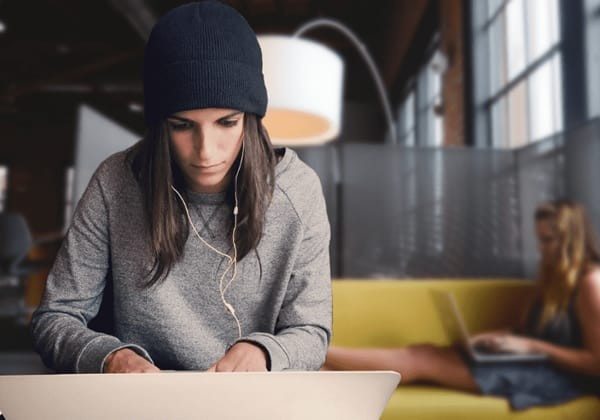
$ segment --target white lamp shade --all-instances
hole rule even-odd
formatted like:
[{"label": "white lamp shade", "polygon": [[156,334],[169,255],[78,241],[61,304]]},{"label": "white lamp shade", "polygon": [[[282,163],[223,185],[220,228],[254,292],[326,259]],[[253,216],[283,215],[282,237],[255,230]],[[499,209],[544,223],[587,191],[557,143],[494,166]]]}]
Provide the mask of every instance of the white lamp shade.
[{"label": "white lamp shade", "polygon": [[341,123],[343,84],[343,63],[338,54],[318,43],[301,38],[276,35],[264,35],[258,37],[263,57],[263,71],[269,99],[268,107],[263,122],[268,131],[273,145],[288,146],[299,146],[321,144],[332,140],[339,135]]}]

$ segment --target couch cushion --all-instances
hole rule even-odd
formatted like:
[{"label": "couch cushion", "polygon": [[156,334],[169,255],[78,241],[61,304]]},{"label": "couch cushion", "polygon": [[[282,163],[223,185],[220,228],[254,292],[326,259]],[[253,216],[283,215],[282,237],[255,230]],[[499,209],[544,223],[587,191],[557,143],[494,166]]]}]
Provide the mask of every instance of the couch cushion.
[{"label": "couch cushion", "polygon": [[481,280],[361,280],[345,279],[333,281],[333,344],[352,347],[372,346],[389,347],[425,342],[443,345],[450,344],[449,339],[441,323],[431,295],[431,289],[445,289],[453,292],[470,331],[475,332],[487,329],[502,328],[508,325],[516,325],[527,302],[532,297],[533,283],[529,281],[492,279]]},{"label": "couch cushion", "polygon": [[511,410],[506,400],[501,398],[478,396],[463,392],[450,390],[438,387],[410,385],[398,388],[391,397],[381,418],[383,420],[403,419],[420,420],[442,419],[447,420],[489,420],[504,419],[527,420],[565,419],[580,420],[598,420],[600,411],[600,399],[593,397],[581,398],[562,405],[543,407],[539,407],[517,411]]}]

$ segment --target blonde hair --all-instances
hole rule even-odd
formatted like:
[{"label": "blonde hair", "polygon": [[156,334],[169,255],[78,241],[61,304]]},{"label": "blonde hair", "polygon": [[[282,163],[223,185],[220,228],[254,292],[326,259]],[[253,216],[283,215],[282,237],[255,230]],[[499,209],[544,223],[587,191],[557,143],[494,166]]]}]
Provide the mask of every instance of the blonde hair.
[{"label": "blonde hair", "polygon": [[542,301],[541,314],[537,327],[540,331],[555,317],[568,309],[572,297],[580,280],[585,274],[591,264],[600,262],[600,252],[589,220],[582,206],[569,200],[558,200],[540,205],[535,212],[535,222],[550,221],[553,225],[558,245],[558,256],[549,260],[543,258],[540,262],[538,285],[538,298]]}]

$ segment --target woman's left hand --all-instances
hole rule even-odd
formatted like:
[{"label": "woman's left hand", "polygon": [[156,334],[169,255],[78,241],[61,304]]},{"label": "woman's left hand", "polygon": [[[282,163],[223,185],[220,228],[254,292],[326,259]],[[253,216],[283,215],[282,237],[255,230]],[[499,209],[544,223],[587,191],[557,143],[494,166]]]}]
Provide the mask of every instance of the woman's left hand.
[{"label": "woman's left hand", "polygon": [[494,351],[521,354],[535,353],[534,340],[527,337],[503,333],[489,333],[478,335],[473,341],[474,346],[480,346]]},{"label": "woman's left hand", "polygon": [[230,348],[228,352],[223,357],[207,370],[207,372],[234,372],[257,371],[267,371],[267,356],[264,350],[260,347],[254,344],[247,342],[238,342]]}]

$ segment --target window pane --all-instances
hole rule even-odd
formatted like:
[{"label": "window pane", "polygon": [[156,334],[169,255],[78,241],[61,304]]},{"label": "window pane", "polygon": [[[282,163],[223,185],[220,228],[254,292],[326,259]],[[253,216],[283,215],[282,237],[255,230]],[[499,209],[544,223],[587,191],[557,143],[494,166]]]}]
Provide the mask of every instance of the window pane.
[{"label": "window pane", "polygon": [[441,79],[439,71],[434,71],[432,64],[433,55],[426,68],[427,98],[427,103],[430,104],[436,100],[439,95],[441,88]]},{"label": "window pane", "polygon": [[548,60],[530,75],[529,90],[529,96],[531,99],[529,106],[530,114],[531,140],[533,141],[541,139],[555,133],[555,98],[553,86],[552,61]]},{"label": "window pane", "polygon": [[561,54],[558,53],[553,56],[552,61],[552,68],[554,100],[555,131],[559,132],[563,131],[563,107],[562,88],[563,84],[562,73],[562,63]]},{"label": "window pane", "polygon": [[406,98],[402,104],[400,108],[399,123],[400,121],[400,137],[404,144],[409,145],[414,145],[415,123],[415,95],[413,90]]},{"label": "window pane", "polygon": [[600,0],[585,0],[585,50],[587,93],[587,97],[588,119],[600,116],[600,79],[598,76],[600,73],[600,43],[597,41],[600,40],[600,20],[598,17],[598,10],[600,10]]},{"label": "window pane", "polygon": [[506,102],[503,96],[502,98],[494,103],[491,108],[491,129],[492,131],[491,135],[493,147],[500,148],[506,148],[508,145],[507,133],[508,135],[506,112]]},{"label": "window pane", "polygon": [[405,109],[404,116],[404,126],[406,131],[414,131],[415,127],[415,95],[413,90],[407,98],[405,102],[404,109]]},{"label": "window pane", "polygon": [[527,91],[525,81],[522,81],[509,92],[508,94],[509,138],[509,148],[516,148],[526,145],[528,142],[528,119],[527,96]]},{"label": "window pane", "polygon": [[432,103],[435,96],[435,75],[431,68],[431,65],[427,65],[426,68],[426,96],[427,94],[426,99],[427,104],[428,104]]},{"label": "window pane", "polygon": [[526,64],[525,47],[524,12],[524,5],[523,0],[510,0],[506,8],[506,23],[508,70],[508,75],[510,81],[524,69]]},{"label": "window pane", "polygon": [[429,146],[435,145],[435,129],[436,131],[435,122],[435,117],[432,109],[430,108],[426,110],[426,115],[425,117],[427,122],[426,131],[425,141],[424,145]]},{"label": "window pane", "polygon": [[8,187],[8,167],[0,164],[0,212],[4,211]]},{"label": "window pane", "polygon": [[503,12],[490,26],[488,36],[489,44],[489,48],[488,52],[489,56],[490,80],[490,88],[489,95],[492,96],[494,94],[507,83],[507,75],[506,58],[504,14]]},{"label": "window pane", "polygon": [[432,111],[434,121],[433,122],[434,126],[433,131],[434,131],[433,138],[433,145],[438,147],[442,146],[443,142],[443,117]]},{"label": "window pane", "polygon": [[527,11],[528,45],[529,63],[540,57],[559,41],[558,18],[557,8],[558,8],[557,0],[527,0]]},{"label": "window pane", "polygon": [[488,0],[488,19],[490,19],[498,9],[502,3],[502,0]]}]

